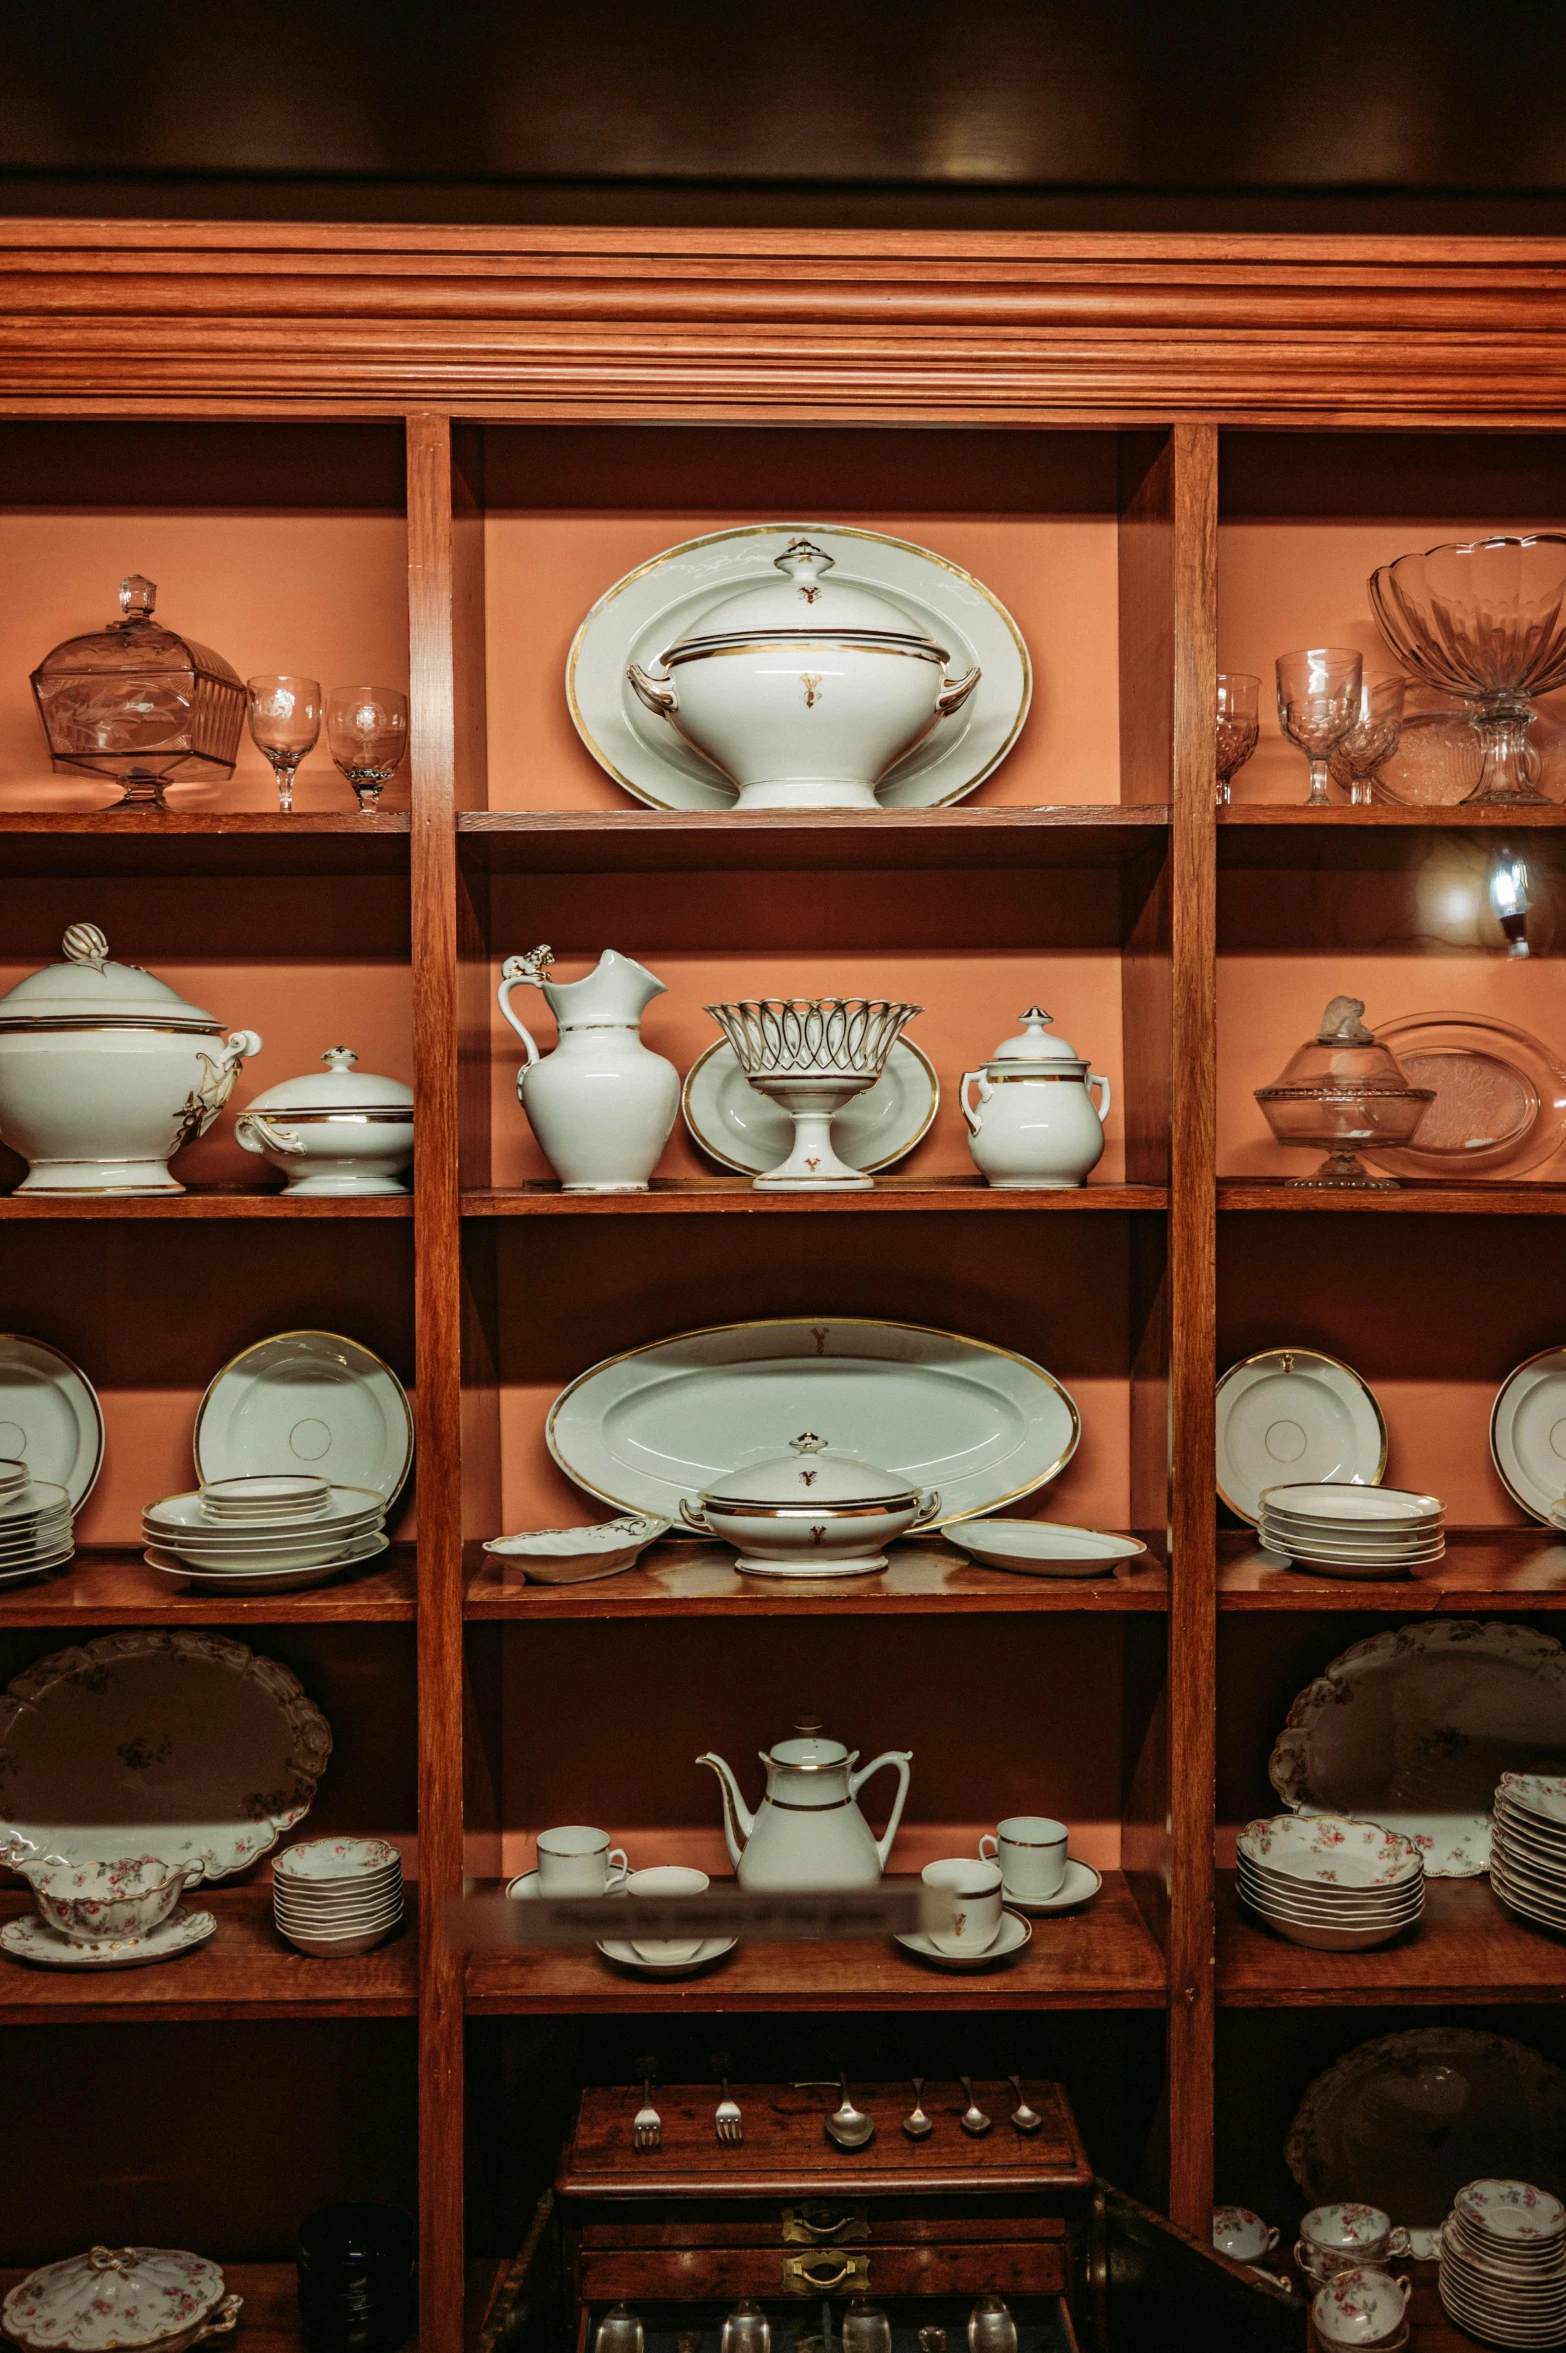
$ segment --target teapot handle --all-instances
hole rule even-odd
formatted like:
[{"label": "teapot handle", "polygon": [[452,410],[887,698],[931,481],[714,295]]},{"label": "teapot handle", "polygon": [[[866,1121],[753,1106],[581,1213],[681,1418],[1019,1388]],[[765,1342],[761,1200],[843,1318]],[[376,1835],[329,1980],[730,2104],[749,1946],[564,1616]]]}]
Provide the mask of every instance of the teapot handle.
[{"label": "teapot handle", "polygon": [[259,1154],[268,1149],[288,1155],[303,1155],[308,1149],[296,1131],[276,1124],[265,1114],[246,1110],[235,1121],[235,1140],[246,1151]]},{"label": "teapot handle", "polygon": [[1089,1091],[1096,1089],[1101,1090],[1100,1098],[1095,1106],[1101,1125],[1106,1121],[1112,1100],[1111,1083],[1106,1075],[1090,1072],[1087,1082]]},{"label": "teapot handle", "polygon": [[[983,1071],[975,1070],[964,1073],[960,1083],[959,1098],[965,1121],[972,1134],[978,1135],[982,1127],[982,1107],[988,1103],[994,1088]],[[969,1088],[971,1083],[977,1083],[980,1109],[976,1111],[969,1102]]]},{"label": "teapot handle", "polygon": [[850,1796],[856,1797],[860,1788],[884,1766],[893,1765],[898,1773],[898,1791],[882,1838],[875,1842],[879,1862],[883,1872],[902,1816],[910,1782],[911,1752],[886,1751],[848,1777]]},{"label": "teapot handle", "polygon": [[533,957],[513,957],[506,960],[497,999],[502,1014],[521,1040],[525,1051],[525,1067],[531,1067],[541,1059],[535,1040],[511,1008],[510,1001],[511,992],[518,985],[542,986]]},{"label": "teapot handle", "polygon": [[936,712],[941,717],[954,715],[963,705],[979,682],[982,674],[976,665],[962,678],[944,683],[935,703]]},{"label": "teapot handle", "polygon": [[634,662],[628,665],[626,676],[638,698],[646,708],[656,716],[671,720],[678,709],[677,689],[673,680],[660,681],[654,678],[639,664]]}]

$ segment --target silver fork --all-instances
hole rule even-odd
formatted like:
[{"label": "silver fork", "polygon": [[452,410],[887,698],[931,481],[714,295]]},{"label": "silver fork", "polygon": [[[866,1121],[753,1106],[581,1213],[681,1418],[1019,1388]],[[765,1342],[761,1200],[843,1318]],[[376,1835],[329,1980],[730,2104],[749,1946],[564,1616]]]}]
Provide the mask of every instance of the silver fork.
[{"label": "silver fork", "polygon": [[639,2151],[657,2150],[661,2141],[661,2118],[652,2103],[652,2083],[656,2071],[654,2059],[644,2058],[640,2063],[643,2080],[643,2104],[633,2119],[633,2147]]},{"label": "silver fork", "polygon": [[729,2095],[727,2068],[730,2062],[726,2053],[716,2054],[715,2063],[720,2071],[721,2098],[715,2112],[715,2132],[719,2143],[737,2144],[743,2141],[743,2121],[741,2108]]}]

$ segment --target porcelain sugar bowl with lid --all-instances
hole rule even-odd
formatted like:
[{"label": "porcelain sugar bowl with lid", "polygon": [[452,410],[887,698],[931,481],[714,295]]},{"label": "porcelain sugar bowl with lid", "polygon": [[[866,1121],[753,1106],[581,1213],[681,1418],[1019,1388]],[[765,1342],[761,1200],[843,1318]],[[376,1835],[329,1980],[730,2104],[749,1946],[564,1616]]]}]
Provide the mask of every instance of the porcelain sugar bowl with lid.
[{"label": "porcelain sugar bowl with lid", "polygon": [[91,923],[77,923],[64,933],[64,961],[31,973],[0,1000],[0,1137],[31,1163],[20,1192],[175,1195],[185,1189],[167,1168],[173,1154],[206,1131],[226,1103],[242,1060],[261,1051],[260,1037],[249,1029],[223,1034],[223,1025],[141,967],[110,961],[105,935]]},{"label": "porcelain sugar bowl with lid", "polygon": [[942,722],[960,710],[980,679],[977,667],[955,680],[948,675],[951,656],[907,610],[879,592],[828,578],[836,560],[805,537],[794,537],[774,559],[779,580],[742,591],[706,610],[698,626],[664,649],[653,669],[630,663],[626,676],[639,699],[739,788],[737,809],[842,807],[874,809],[877,783]]},{"label": "porcelain sugar bowl with lid", "polygon": [[941,1508],[939,1492],[919,1489],[855,1455],[835,1452],[824,1439],[808,1432],[790,1441],[787,1451],[776,1458],[743,1466],[712,1482],[697,1498],[682,1498],[681,1514],[690,1528],[735,1545],[738,1570],[755,1575],[802,1578],[871,1573],[887,1567],[883,1546],[932,1520]]},{"label": "porcelain sugar bowl with lid", "polygon": [[207,2258],[182,2250],[143,2246],[95,2246],[87,2252],[37,2269],[13,2287],[0,2307],[0,2324],[13,2343],[32,2353],[124,2353],[124,2349],[178,2353],[211,2335],[232,2331],[243,2304],[239,2296],[226,2294],[222,2270]]},{"label": "porcelain sugar bowl with lid", "polygon": [[1092,1071],[1067,1040],[1048,1034],[1053,1016],[1034,1005],[1021,1015],[1022,1032],[1000,1043],[990,1060],[962,1077],[960,1094],[972,1158],[991,1186],[1000,1189],[1069,1189],[1081,1186],[1104,1152],[1103,1126],[1111,1103],[1110,1079]]},{"label": "porcelain sugar bowl with lid", "polygon": [[291,1195],[330,1196],[405,1194],[408,1187],[398,1179],[411,1163],[414,1149],[413,1090],[406,1082],[358,1070],[354,1050],[339,1045],[321,1056],[326,1071],[285,1081],[255,1097],[235,1119],[235,1138],[245,1150],[260,1155],[289,1179],[285,1190]]}]

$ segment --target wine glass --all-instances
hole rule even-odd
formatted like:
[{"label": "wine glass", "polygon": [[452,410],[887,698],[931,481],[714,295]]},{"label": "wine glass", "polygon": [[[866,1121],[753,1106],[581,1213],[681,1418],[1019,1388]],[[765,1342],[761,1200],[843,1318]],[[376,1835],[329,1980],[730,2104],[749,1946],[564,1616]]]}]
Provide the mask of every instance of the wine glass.
[{"label": "wine glass", "polygon": [[299,675],[254,676],[247,681],[249,728],[252,738],[275,772],[280,811],[292,811],[294,777],[298,766],[317,743],[322,719],[322,696],[319,682]]},{"label": "wine glass", "polygon": [[720,2342],[720,2353],[770,2353],[771,2337],[770,2326],[759,2304],[749,2298],[742,2298],[724,2320]]},{"label": "wine glass", "polygon": [[1398,675],[1362,681],[1357,718],[1329,756],[1329,769],[1335,781],[1348,792],[1351,804],[1368,805],[1372,799],[1372,780],[1381,763],[1396,749],[1401,733],[1406,682]]},{"label": "wine glass", "polygon": [[334,761],[355,792],[361,811],[370,812],[378,806],[383,788],[405,757],[408,739],[408,701],[402,691],[378,686],[351,686],[330,690],[326,703],[328,741]]},{"label": "wine glass", "polygon": [[1258,743],[1260,679],[1253,674],[1220,672],[1217,679],[1216,734],[1217,798],[1219,806],[1229,805],[1231,778],[1252,756]]},{"label": "wine glass", "polygon": [[1359,713],[1363,668],[1361,655],[1348,649],[1324,647],[1284,654],[1276,659],[1279,718],[1285,736],[1307,755],[1310,777],[1308,807],[1329,807],[1327,786],[1330,754],[1354,725]]}]

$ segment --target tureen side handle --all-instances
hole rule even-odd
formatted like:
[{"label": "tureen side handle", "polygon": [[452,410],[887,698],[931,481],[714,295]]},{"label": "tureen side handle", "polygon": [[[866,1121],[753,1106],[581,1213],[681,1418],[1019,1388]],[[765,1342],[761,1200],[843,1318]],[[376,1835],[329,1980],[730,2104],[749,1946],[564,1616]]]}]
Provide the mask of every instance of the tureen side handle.
[{"label": "tureen side handle", "polygon": [[901,1819],[909,1788],[912,1752],[886,1751],[857,1771],[849,1771],[848,1782],[850,1796],[856,1797],[862,1786],[884,1766],[893,1765],[898,1773],[898,1790],[883,1836],[875,1845],[881,1869],[885,1870],[889,1854]]},{"label": "tureen side handle", "polygon": [[243,1060],[262,1051],[262,1038],[251,1029],[231,1032],[216,1062],[204,1052],[198,1056],[205,1073],[199,1085],[193,1088],[177,1119],[175,1150],[205,1134],[227,1102]]},{"label": "tureen side handle", "polygon": [[657,680],[639,664],[633,662],[627,666],[626,676],[638,698],[651,713],[668,720],[678,711],[677,688],[672,678],[665,681]]},{"label": "tureen side handle", "polygon": [[689,1498],[683,1497],[680,1500],[680,1513],[682,1518],[690,1528],[703,1535],[711,1536],[713,1532],[705,1517],[705,1507],[698,1504],[696,1511],[692,1510]]},{"label": "tureen side handle", "polygon": [[231,2293],[226,2295],[214,2313],[206,2319],[189,2340],[192,2347],[212,2335],[233,2333],[244,2301],[242,2296]]},{"label": "tureen side handle", "polygon": [[1094,1089],[1100,1090],[1099,1099],[1095,1105],[1101,1125],[1106,1121],[1112,1100],[1111,1082],[1104,1074],[1090,1073],[1087,1082],[1090,1095]]},{"label": "tureen side handle", "polygon": [[935,701],[935,710],[940,717],[953,716],[967,700],[980,680],[982,672],[976,665],[963,677],[955,681],[945,682]]},{"label": "tureen side handle", "polygon": [[290,1155],[303,1155],[308,1148],[295,1130],[278,1126],[266,1114],[245,1110],[235,1120],[235,1141],[246,1151],[259,1154],[268,1149]]},{"label": "tureen side handle", "polygon": [[919,1498],[920,1510],[912,1525],[910,1533],[926,1527],[940,1513],[942,1498],[939,1490],[921,1490]]},{"label": "tureen side handle", "polygon": [[[980,1070],[964,1072],[960,1084],[959,1099],[965,1121],[972,1134],[979,1135],[982,1127],[982,1108],[991,1098],[993,1087],[986,1074]],[[977,1084],[980,1109],[976,1110],[970,1105],[969,1092],[970,1084]]]}]

